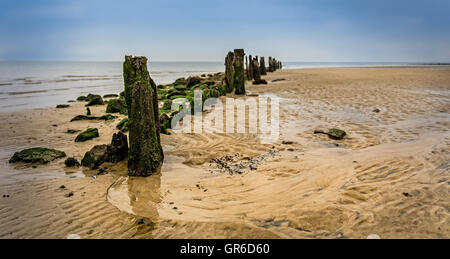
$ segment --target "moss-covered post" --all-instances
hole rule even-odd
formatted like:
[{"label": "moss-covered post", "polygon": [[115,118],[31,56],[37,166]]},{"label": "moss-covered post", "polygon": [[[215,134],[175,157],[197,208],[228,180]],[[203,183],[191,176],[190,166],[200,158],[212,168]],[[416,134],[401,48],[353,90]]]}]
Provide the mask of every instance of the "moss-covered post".
[{"label": "moss-covered post", "polygon": [[256,56],[256,58],[252,60],[252,65],[253,77],[254,81],[258,82],[261,81],[261,77],[259,65],[258,59]]},{"label": "moss-covered post", "polygon": [[261,57],[260,60],[260,74],[263,75],[267,75],[266,67],[265,65],[265,61],[264,57]]},{"label": "moss-covered post", "polygon": [[249,55],[249,61],[248,74],[248,78],[246,78],[250,81],[253,80],[253,72],[252,68],[253,70],[252,59],[253,61],[252,55]]},{"label": "moss-covered post", "polygon": [[234,69],[233,78],[233,86],[235,89],[235,94],[240,95],[244,95],[245,93],[245,76],[244,63],[244,59],[245,53],[243,49],[235,49],[234,52],[234,56],[233,65]]},{"label": "moss-covered post", "polygon": [[234,72],[233,62],[234,58],[234,53],[230,51],[227,55],[225,61],[225,84],[227,93],[231,93],[232,92],[234,88],[233,84],[233,80],[232,80]]},{"label": "moss-covered post", "polygon": [[135,176],[146,177],[151,175],[159,170],[163,162],[164,157],[162,148],[160,142],[160,129],[159,114],[156,85],[150,77],[147,68],[147,58],[143,57],[135,57],[127,56],[123,65],[124,71],[125,97],[128,109],[129,119],[128,125],[129,131],[129,141],[130,147],[128,157],[128,172],[129,176]]}]

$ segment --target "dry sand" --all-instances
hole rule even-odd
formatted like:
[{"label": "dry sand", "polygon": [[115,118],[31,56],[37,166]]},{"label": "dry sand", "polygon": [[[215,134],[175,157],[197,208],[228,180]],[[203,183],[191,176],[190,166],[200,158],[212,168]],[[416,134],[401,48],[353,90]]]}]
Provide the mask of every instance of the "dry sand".
[{"label": "dry sand", "polygon": [[[120,118],[112,122],[69,122],[73,116],[86,113],[83,103],[73,103],[69,109],[39,109],[0,114],[0,147],[0,238],[64,238],[69,234],[77,234],[84,238],[365,238],[370,234],[377,234],[383,238],[450,238],[449,162],[450,158],[450,67],[423,68],[419,67],[404,68],[349,68],[286,70],[272,73],[264,78],[270,82],[267,86],[246,86],[250,94],[276,94],[280,99],[281,139],[276,145],[262,145],[254,134],[174,134],[162,137],[166,160],[161,174],[144,179],[126,177],[126,163],[104,165],[108,174],[92,178],[97,172],[84,169],[64,169],[63,159],[35,168],[25,165],[9,165],[8,160],[14,152],[30,147],[42,146],[59,149],[79,159],[94,145],[108,143]],[[258,160],[255,170],[247,170],[242,174],[231,175],[218,169],[211,159],[232,155],[234,161]],[[74,143],[75,135],[65,134],[66,129],[84,129],[88,127],[99,127],[100,138],[83,143]],[[350,134],[338,142],[313,133],[314,129],[338,127]],[[105,106],[91,108],[94,115],[102,115]],[[293,141],[291,145],[282,145],[281,141]],[[271,82],[282,77],[285,81]],[[145,224],[137,224],[145,217]],[[66,197],[72,191],[74,196]]]}]

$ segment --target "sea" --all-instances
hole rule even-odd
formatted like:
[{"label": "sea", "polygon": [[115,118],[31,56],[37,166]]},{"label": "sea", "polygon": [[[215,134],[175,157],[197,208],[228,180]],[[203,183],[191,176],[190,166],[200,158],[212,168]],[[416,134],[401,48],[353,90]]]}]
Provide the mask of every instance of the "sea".
[{"label": "sea", "polygon": [[[66,103],[70,100],[75,100],[78,96],[90,94],[119,94],[123,89],[122,62],[34,62],[0,62],[0,112],[8,112],[27,109],[51,107]],[[181,77],[220,72],[224,72],[224,62],[148,62],[150,74],[156,84],[165,84],[170,83]],[[335,62],[284,62],[284,69],[342,67],[387,66],[398,66],[417,65],[412,63],[401,63]]]}]

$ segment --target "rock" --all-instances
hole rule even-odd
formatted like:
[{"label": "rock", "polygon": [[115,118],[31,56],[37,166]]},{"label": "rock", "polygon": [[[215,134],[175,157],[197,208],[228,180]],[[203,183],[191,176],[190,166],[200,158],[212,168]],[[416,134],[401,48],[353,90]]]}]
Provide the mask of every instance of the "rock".
[{"label": "rock", "polygon": [[[129,132],[129,140],[130,148],[128,154],[128,175],[144,177],[149,176],[158,171],[162,165],[164,158],[163,151],[160,142],[160,130],[159,111],[156,85],[150,77],[147,68],[147,59],[144,57],[134,57],[127,56],[124,63],[124,71],[125,93],[129,114],[129,120],[128,124]],[[192,84],[195,79],[190,78],[187,85]]]},{"label": "rock", "polygon": [[85,105],[87,106],[102,105],[104,105],[103,98],[102,100],[101,96],[96,96],[90,99],[88,97],[88,104]]},{"label": "rock", "polygon": [[108,115],[104,115],[99,117],[95,116],[78,115],[75,117],[71,119],[71,122],[75,121],[86,120],[104,120],[104,121],[116,119],[118,117],[109,114]]},{"label": "rock", "polygon": [[80,165],[79,161],[72,157],[68,158],[67,158],[64,163],[65,163],[66,167],[76,167],[80,166]]},{"label": "rock", "polygon": [[285,145],[291,145],[295,142],[291,141],[282,141],[282,144]]},{"label": "rock", "polygon": [[174,83],[176,85],[186,85],[188,84],[185,78],[183,76],[182,78],[178,78]]},{"label": "rock", "polygon": [[139,219],[137,223],[138,225],[142,225],[146,224],[146,219],[145,219],[141,218],[143,219]]},{"label": "rock", "polygon": [[65,152],[53,149],[44,148],[40,147],[35,147],[37,148],[32,148],[23,150],[19,152],[14,153],[13,157],[9,160],[9,163],[23,162],[28,163],[39,163],[44,164],[60,158],[66,157],[66,156]]},{"label": "rock", "polygon": [[59,109],[62,108],[66,108],[70,107],[70,105],[64,104],[59,104],[55,107]]},{"label": "rock", "polygon": [[122,133],[123,132],[119,132],[114,134],[113,135],[112,140],[110,145],[107,148],[106,161],[109,162],[113,163],[117,163],[126,159],[128,155],[128,145],[127,136]]},{"label": "rock", "polygon": [[86,108],[86,115],[89,116],[91,115],[91,111],[90,108]]},{"label": "rock", "polygon": [[69,100],[68,103],[73,103],[77,101],[74,100]]},{"label": "rock", "polygon": [[314,134],[323,134],[327,135],[331,138],[336,140],[340,140],[344,138],[347,135],[345,131],[335,128],[331,128],[333,129],[329,129],[328,132],[325,132],[321,130],[316,130],[315,129]]},{"label": "rock", "polygon": [[260,70],[260,74],[263,75],[267,75],[267,69],[266,71],[265,61],[264,57],[261,57],[260,60],[260,67],[259,65]]},{"label": "rock", "polygon": [[380,113],[381,111],[381,110],[377,108],[372,111],[375,113]]},{"label": "rock", "polygon": [[98,145],[93,147],[90,151],[86,152],[81,162],[81,166],[87,167],[91,169],[97,169],[100,165],[106,161],[107,155],[108,145]]},{"label": "rock", "polygon": [[68,198],[69,198],[75,195],[74,194],[73,192],[69,192],[69,193],[64,196]]},{"label": "rock", "polygon": [[172,100],[166,100],[163,105],[162,110],[167,111],[171,111],[172,107]]},{"label": "rock", "polygon": [[80,132],[80,130],[70,129],[69,129],[65,132],[69,134],[74,134],[78,132]]},{"label": "rock", "polygon": [[66,186],[64,185],[62,185],[58,188],[61,189],[66,189]]},{"label": "rock", "polygon": [[201,83],[201,78],[197,77],[189,77],[187,80],[187,85],[186,83],[187,88],[191,88],[196,85],[200,83]]},{"label": "rock", "polygon": [[265,80],[263,79],[259,79],[261,80],[255,81],[257,80],[253,81],[253,85],[261,85],[262,84],[266,85],[269,83]]},{"label": "rock", "polygon": [[90,128],[81,133],[76,137],[75,142],[82,142],[90,140],[94,138],[95,138],[99,137],[99,133],[97,128]]},{"label": "rock", "polygon": [[128,118],[124,118],[116,127],[118,129],[122,132],[127,132],[129,131],[128,126],[129,119]]},{"label": "rock", "polygon": [[234,72],[233,61],[234,57],[234,53],[230,51],[227,55],[225,59],[225,77],[224,82],[225,80],[225,85],[227,93],[231,93],[234,89],[232,77]]},{"label": "rock", "polygon": [[75,100],[80,101],[86,101],[87,97],[85,96],[80,96]]},{"label": "rock", "polygon": [[120,96],[116,94],[115,94],[107,94],[102,97],[104,98],[116,98]]},{"label": "rock", "polygon": [[106,110],[106,113],[119,113],[127,116],[128,112],[125,100],[124,98],[120,98],[118,99],[112,99],[108,102]]},{"label": "rock", "polygon": [[235,94],[238,95],[245,95],[245,78],[244,61],[244,57],[245,53],[243,49],[235,49],[234,51],[233,68],[234,70],[232,74],[233,75],[232,80],[232,85],[235,90]]},{"label": "rock", "polygon": [[271,81],[273,82],[277,82],[284,81],[287,79],[281,78],[279,79],[275,79]]}]

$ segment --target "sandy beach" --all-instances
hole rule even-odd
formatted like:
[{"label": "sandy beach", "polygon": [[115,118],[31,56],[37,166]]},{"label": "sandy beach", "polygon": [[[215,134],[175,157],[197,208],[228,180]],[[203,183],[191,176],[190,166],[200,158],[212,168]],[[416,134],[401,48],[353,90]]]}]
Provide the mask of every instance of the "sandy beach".
[{"label": "sandy beach", "polygon": [[[86,238],[359,238],[365,238],[370,234],[376,234],[383,238],[450,238],[450,66],[423,67],[378,67],[281,70],[263,77],[269,84],[256,86],[247,81],[247,95],[252,96],[264,94],[277,95],[280,99],[280,139],[276,144],[264,145],[253,134],[182,134],[162,135],[161,140],[166,160],[160,174],[145,178],[128,178],[126,162],[101,166],[106,173],[98,175],[98,170],[64,168],[64,158],[35,168],[28,165],[7,163],[15,151],[40,146],[58,149],[79,160],[95,145],[108,144],[122,116],[112,121],[69,121],[72,117],[85,113],[84,102],[70,103],[71,107],[64,109],[49,108],[0,113],[0,226],[0,238],[66,238],[70,233]],[[69,129],[83,130],[90,127],[98,127],[101,137],[82,143],[74,143],[75,135],[65,133]],[[231,165],[254,161],[240,174],[230,174],[217,166],[216,159],[224,159]],[[342,140],[331,140],[327,136],[314,134],[314,130],[334,127],[344,129],[349,135]],[[92,115],[104,115],[106,106],[91,107]]]}]

